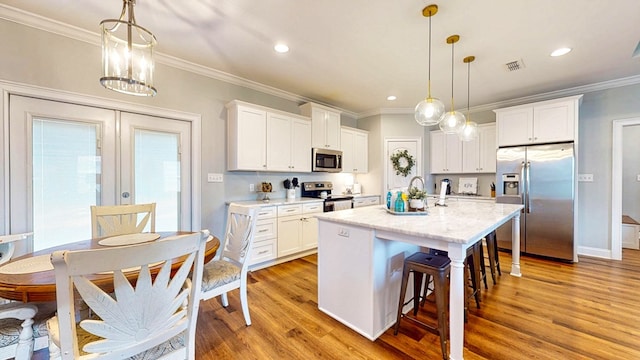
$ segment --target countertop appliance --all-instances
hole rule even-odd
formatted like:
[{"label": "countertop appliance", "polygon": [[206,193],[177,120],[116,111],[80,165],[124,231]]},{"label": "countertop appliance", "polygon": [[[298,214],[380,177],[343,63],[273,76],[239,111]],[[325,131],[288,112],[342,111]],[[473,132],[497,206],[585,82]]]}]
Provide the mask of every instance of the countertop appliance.
[{"label": "countertop appliance", "polygon": [[326,181],[320,181],[316,182],[303,182],[301,192],[302,197],[308,197],[324,199],[324,207],[323,211],[327,212],[348,209],[352,209],[352,202],[353,196],[349,195],[330,194],[333,188],[333,183]]},{"label": "countertop appliance", "polygon": [[[574,143],[563,143],[499,148],[497,152],[496,203],[513,203],[525,205],[520,220],[521,252],[570,261],[574,261],[574,182],[575,176]],[[511,221],[497,229],[498,247],[511,249]]]},{"label": "countertop appliance", "polygon": [[450,195],[451,193],[451,180],[446,178],[444,179],[442,179],[441,184],[447,183],[446,184],[446,195]]},{"label": "countertop appliance", "polygon": [[317,172],[342,172],[342,151],[337,150],[333,150],[321,148],[312,148],[312,171]]}]

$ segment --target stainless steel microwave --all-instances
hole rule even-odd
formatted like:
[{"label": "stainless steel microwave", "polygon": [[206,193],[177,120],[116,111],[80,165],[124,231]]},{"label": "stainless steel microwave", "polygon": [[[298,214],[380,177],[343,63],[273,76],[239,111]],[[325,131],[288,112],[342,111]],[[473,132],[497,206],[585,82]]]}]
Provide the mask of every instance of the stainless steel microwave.
[{"label": "stainless steel microwave", "polygon": [[342,172],[342,151],[333,150],[320,148],[312,148],[312,171],[317,172]]}]

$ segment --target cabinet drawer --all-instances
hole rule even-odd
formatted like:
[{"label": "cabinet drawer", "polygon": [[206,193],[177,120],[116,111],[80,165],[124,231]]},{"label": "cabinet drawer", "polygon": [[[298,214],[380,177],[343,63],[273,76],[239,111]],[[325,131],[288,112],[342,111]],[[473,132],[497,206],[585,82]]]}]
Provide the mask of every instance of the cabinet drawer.
[{"label": "cabinet drawer", "polygon": [[254,241],[255,242],[266,239],[273,238],[277,237],[277,218],[272,218],[274,219],[269,219],[257,220],[256,225],[256,232],[255,236]]},{"label": "cabinet drawer", "polygon": [[301,204],[296,204],[298,205],[286,205],[278,206],[277,212],[278,216],[285,216],[302,214],[302,208],[303,208]]},{"label": "cabinet drawer", "polygon": [[360,207],[369,206],[379,205],[379,197],[375,196],[373,197],[367,197],[354,199],[353,202],[354,208]]},{"label": "cabinet drawer", "polygon": [[316,213],[320,213],[324,211],[324,206],[323,202],[320,202],[316,203],[309,203],[303,204],[303,213],[305,214]]},{"label": "cabinet drawer", "polygon": [[267,240],[269,241],[264,241],[253,244],[251,251],[250,264],[254,264],[269,260],[276,259],[276,245],[275,240]]},{"label": "cabinet drawer", "polygon": [[262,219],[273,218],[277,216],[277,210],[276,206],[269,206],[265,207],[262,207],[258,210],[257,215],[257,219]]}]

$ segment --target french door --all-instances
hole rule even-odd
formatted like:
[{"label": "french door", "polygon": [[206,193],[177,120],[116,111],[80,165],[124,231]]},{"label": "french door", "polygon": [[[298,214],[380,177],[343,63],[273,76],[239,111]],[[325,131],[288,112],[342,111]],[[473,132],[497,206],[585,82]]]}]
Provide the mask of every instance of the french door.
[{"label": "french door", "polygon": [[191,141],[190,124],[184,121],[140,115],[112,110],[12,95],[9,99],[9,201],[10,227],[13,232],[33,231],[34,235],[28,242],[16,245],[16,255],[66,243],[91,238],[90,206],[153,202],[157,203],[156,231],[190,229],[190,187]]}]

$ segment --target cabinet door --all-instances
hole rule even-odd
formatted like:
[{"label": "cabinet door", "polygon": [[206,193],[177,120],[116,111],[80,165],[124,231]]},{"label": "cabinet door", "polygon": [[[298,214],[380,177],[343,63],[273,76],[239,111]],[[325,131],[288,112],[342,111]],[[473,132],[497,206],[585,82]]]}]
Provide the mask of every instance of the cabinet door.
[{"label": "cabinet door", "polygon": [[356,173],[368,173],[368,133],[356,132],[354,134],[353,148],[354,168]]},{"label": "cabinet door", "polygon": [[297,172],[311,172],[311,159],[312,155],[311,148],[311,122],[309,121],[298,119],[292,119],[292,136],[290,141],[291,143],[291,170]]},{"label": "cabinet door", "polygon": [[480,171],[480,146],[481,140],[480,135],[477,138],[470,141],[462,141],[462,162],[463,160],[462,171],[464,173],[476,173]]},{"label": "cabinet door", "polygon": [[302,250],[306,250],[316,248],[318,244],[318,219],[314,217],[304,217],[301,223],[302,225]]},{"label": "cabinet door", "polygon": [[575,124],[574,105],[574,101],[564,102],[533,107],[533,142],[540,143],[562,141],[569,141],[574,140],[574,128]]},{"label": "cabinet door", "polygon": [[322,109],[316,108],[312,108],[311,119],[312,117],[312,146],[315,148],[327,148],[326,135],[327,122],[326,117],[326,111]]},{"label": "cabinet door", "polygon": [[255,170],[260,171],[266,169],[266,133],[267,129],[266,120],[266,112],[261,110],[242,106],[238,106],[230,118],[228,143],[229,149],[229,157],[228,162],[229,170]]},{"label": "cabinet door", "polygon": [[292,135],[290,118],[279,114],[267,113],[267,170],[272,171],[291,171],[291,143]]},{"label": "cabinet door", "polygon": [[449,173],[458,173],[462,172],[462,142],[457,134],[445,134],[446,146],[445,154],[446,158],[446,171]]},{"label": "cabinet door", "polygon": [[336,112],[326,111],[326,147],[330,149],[340,149],[341,145],[340,141],[341,129],[340,114]]},{"label": "cabinet door", "polygon": [[497,112],[496,118],[498,145],[503,146],[530,144],[533,140],[533,132],[532,128],[533,122],[533,108],[522,108],[520,109],[516,109]]},{"label": "cabinet door", "polygon": [[497,149],[496,140],[496,129],[495,125],[489,125],[485,126],[479,126],[479,143],[478,147],[479,159],[479,172],[492,173],[496,172],[496,153]]},{"label": "cabinet door", "polygon": [[354,153],[355,135],[353,131],[345,129],[341,129],[341,147],[343,154],[342,162],[342,166],[343,172],[355,172],[356,167],[355,160],[356,154]]},{"label": "cabinet door", "polygon": [[445,155],[446,149],[446,145],[445,134],[440,131],[431,131],[430,134],[430,161],[431,173],[437,174],[446,172],[446,159]]},{"label": "cabinet door", "polygon": [[301,216],[291,216],[287,217],[282,217],[278,219],[278,238],[277,243],[278,257],[289,255],[301,251],[301,228],[302,230],[301,221]]}]

